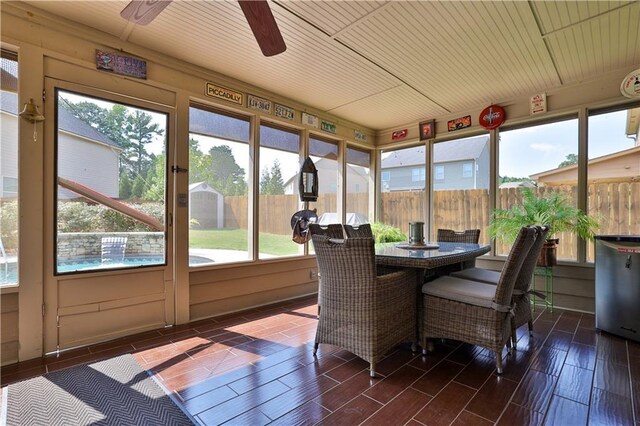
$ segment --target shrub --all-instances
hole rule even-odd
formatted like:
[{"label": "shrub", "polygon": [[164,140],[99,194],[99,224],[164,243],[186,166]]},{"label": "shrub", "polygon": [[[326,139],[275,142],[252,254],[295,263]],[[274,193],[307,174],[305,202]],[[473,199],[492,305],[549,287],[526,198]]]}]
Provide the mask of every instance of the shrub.
[{"label": "shrub", "polygon": [[[148,231],[149,227],[133,219],[118,212],[101,205],[90,204],[85,202],[73,201],[63,201],[59,203],[58,214],[58,232],[123,232]],[[126,203],[129,207],[145,213],[163,222],[165,211],[165,206],[161,203]]]},{"label": "shrub", "polygon": [[407,236],[402,233],[400,229],[392,226],[377,222],[372,224],[372,230],[376,243],[394,242],[398,242],[407,241]]}]

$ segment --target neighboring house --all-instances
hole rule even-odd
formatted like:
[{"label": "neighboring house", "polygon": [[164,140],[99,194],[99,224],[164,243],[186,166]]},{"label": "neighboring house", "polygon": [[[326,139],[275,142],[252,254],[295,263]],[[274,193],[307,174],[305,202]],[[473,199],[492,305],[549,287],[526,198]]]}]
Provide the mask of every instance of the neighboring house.
[{"label": "neighboring house", "polygon": [[189,217],[190,221],[198,221],[191,226],[198,229],[220,229],[224,228],[224,199],[223,194],[211,187],[205,182],[197,182],[189,185]]},{"label": "neighboring house", "polygon": [[[107,196],[114,198],[119,197],[119,159],[122,148],[116,143],[86,123],[74,116],[60,104],[58,111],[58,175],[86,186]],[[0,166],[3,197],[15,196],[17,189],[18,98],[16,92],[0,91],[0,115],[1,139]],[[75,198],[79,196],[71,191],[60,189],[59,198]]]},{"label": "neighboring house", "polygon": [[506,182],[499,185],[500,190],[501,189],[510,188],[524,188],[522,187],[534,188],[535,186],[531,181],[525,180],[527,181],[522,181]]},{"label": "neighboring house", "polygon": [[[637,141],[636,146],[632,148],[589,160],[588,165],[588,173],[587,178],[590,183],[607,182],[623,182],[640,181],[640,146]],[[529,176],[541,186],[564,185],[566,184],[575,185],[577,181],[577,165],[572,165],[564,167],[557,168],[539,173]]]},{"label": "neighboring house", "polygon": [[[468,189],[483,189],[489,187],[489,135],[440,143],[434,145],[433,171],[433,190]],[[393,151],[383,158],[381,164],[381,177],[382,191],[402,191],[425,190],[425,145],[412,148]]]},{"label": "neighboring house", "polygon": [[[322,158],[313,162],[318,172],[318,186],[319,194],[328,193],[337,193],[337,162],[334,160],[329,160]],[[357,165],[347,164],[347,176],[346,189],[347,193],[353,193],[364,192],[367,190],[369,181],[369,174],[366,168]],[[297,173],[285,182],[285,194],[299,194],[299,173]]]}]

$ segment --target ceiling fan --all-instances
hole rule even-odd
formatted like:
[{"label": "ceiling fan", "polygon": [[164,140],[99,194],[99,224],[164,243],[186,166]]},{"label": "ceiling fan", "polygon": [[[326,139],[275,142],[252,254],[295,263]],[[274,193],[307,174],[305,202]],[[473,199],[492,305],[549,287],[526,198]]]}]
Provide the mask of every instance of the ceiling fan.
[{"label": "ceiling fan", "polygon": [[[273,56],[281,53],[286,50],[286,46],[279,29],[268,4],[267,0],[237,0],[264,56]],[[152,22],[173,0],[133,0],[119,13],[122,17],[139,25],[146,25]]]}]

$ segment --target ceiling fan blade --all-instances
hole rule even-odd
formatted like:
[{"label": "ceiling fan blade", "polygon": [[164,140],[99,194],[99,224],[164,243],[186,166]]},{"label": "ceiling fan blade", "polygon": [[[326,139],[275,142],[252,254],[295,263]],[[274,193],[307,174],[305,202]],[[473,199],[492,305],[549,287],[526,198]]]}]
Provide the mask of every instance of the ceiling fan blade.
[{"label": "ceiling fan blade", "polygon": [[287,49],[284,41],[268,3],[267,0],[238,0],[239,4],[262,52],[264,56],[273,56],[282,53]]},{"label": "ceiling fan blade", "polygon": [[139,25],[146,25],[153,21],[171,2],[173,0],[132,0],[120,13],[121,17]]}]

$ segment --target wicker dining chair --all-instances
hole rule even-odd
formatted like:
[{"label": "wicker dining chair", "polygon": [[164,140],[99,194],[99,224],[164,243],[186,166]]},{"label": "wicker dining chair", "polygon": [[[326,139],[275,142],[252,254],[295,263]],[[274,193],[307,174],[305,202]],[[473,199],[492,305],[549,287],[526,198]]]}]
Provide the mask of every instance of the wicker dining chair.
[{"label": "wicker dining chair", "polygon": [[[515,350],[517,347],[516,329],[525,324],[528,324],[529,334],[533,336],[533,319],[530,301],[530,295],[533,294],[544,299],[546,296],[531,289],[532,279],[540,251],[547,237],[549,230],[549,226],[537,226],[536,240],[526,256],[515,283],[512,299],[512,303],[515,306],[514,311],[515,316],[512,322],[512,345]],[[474,267],[451,273],[452,276],[464,279],[482,282],[495,285],[499,282],[500,276],[500,272],[481,268]]]},{"label": "wicker dining chair", "polygon": [[461,231],[457,231],[449,229],[437,229],[437,241],[440,242],[468,243],[478,244],[480,233],[480,229],[472,229]]},{"label": "wicker dining chair", "polygon": [[510,349],[511,343],[511,321],[515,311],[511,303],[513,289],[525,257],[536,239],[536,227],[523,227],[519,232],[506,261],[497,286],[450,276],[441,277],[426,283],[422,287],[423,299],[422,342],[425,349],[428,339],[437,338],[454,339],[487,348],[495,353],[497,373],[503,373],[502,358],[502,351],[505,345]]},{"label": "wicker dining chair", "polygon": [[[343,229],[342,224],[335,224],[321,225],[313,223],[308,224],[308,231],[311,236],[316,235],[322,235],[327,236],[330,238],[335,238],[340,239],[344,238]],[[318,290],[318,300],[317,304],[318,308],[318,316],[320,315],[321,307],[321,287],[320,283],[322,274],[318,273],[318,279],[319,283]],[[314,249],[315,251],[315,244]]]},{"label": "wicker dining chair", "polygon": [[319,269],[322,277],[321,284],[321,300],[322,306],[317,327],[314,349],[314,356],[320,343],[336,345],[349,351],[370,363],[370,376],[375,377],[375,366],[391,348],[405,342],[416,342],[416,271],[409,268],[377,276],[373,238],[352,238],[339,240],[320,235],[312,235]]},{"label": "wicker dining chair", "polygon": [[356,226],[350,225],[344,225],[344,230],[347,238],[362,237],[368,237],[373,238],[373,233],[370,224],[361,224]]}]

